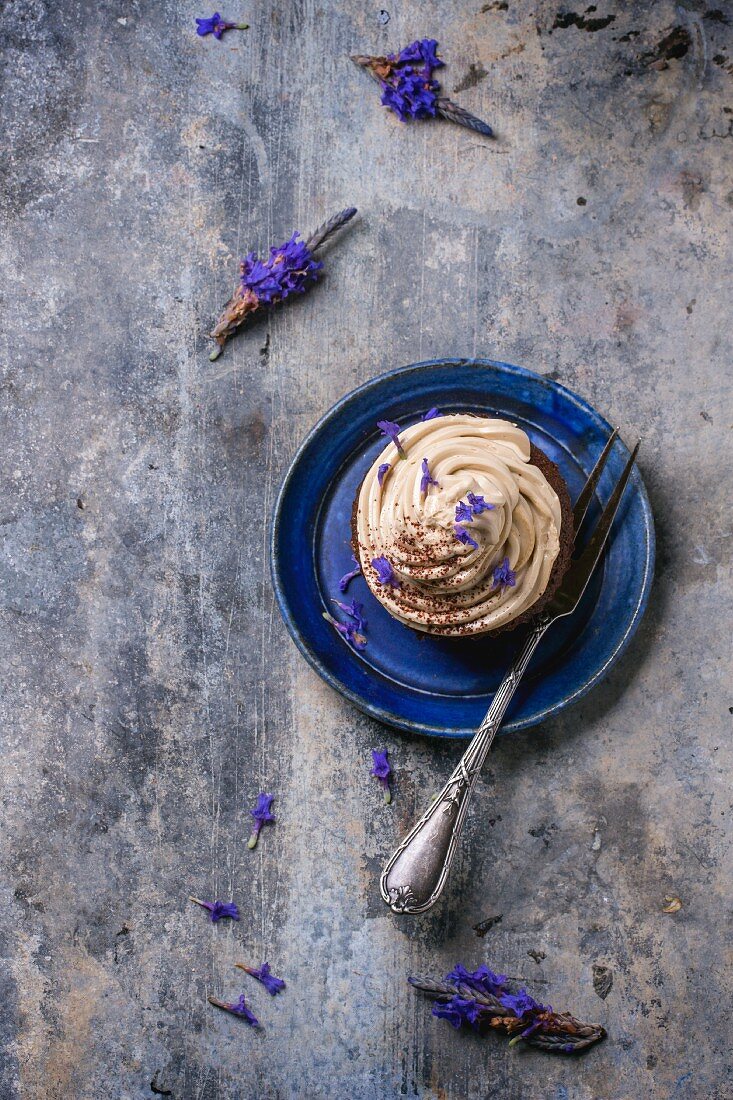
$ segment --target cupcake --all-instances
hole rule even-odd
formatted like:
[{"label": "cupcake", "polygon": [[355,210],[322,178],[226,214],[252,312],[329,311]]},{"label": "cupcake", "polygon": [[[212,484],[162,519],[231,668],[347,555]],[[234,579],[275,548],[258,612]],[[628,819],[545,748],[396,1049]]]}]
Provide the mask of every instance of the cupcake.
[{"label": "cupcake", "polygon": [[390,441],[368,471],[358,491],[353,510],[352,535],[354,550],[372,594],[393,617],[412,629],[430,634],[453,637],[484,635],[511,628],[536,616],[557,588],[569,563],[573,545],[573,522],[569,494],[557,467],[516,425],[504,420],[469,414],[431,414],[427,418],[402,430],[395,424],[381,420],[378,425]]}]

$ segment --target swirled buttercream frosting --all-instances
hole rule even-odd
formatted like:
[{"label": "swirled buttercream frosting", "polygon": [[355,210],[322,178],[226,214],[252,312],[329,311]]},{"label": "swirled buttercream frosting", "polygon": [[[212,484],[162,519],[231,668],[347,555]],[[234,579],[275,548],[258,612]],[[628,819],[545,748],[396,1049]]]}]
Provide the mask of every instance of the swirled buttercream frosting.
[{"label": "swirled buttercream frosting", "polygon": [[472,635],[497,630],[523,617],[544,596],[561,550],[561,529],[569,514],[539,463],[558,480],[559,474],[543,453],[532,446],[526,433],[507,421],[468,414],[438,416],[400,430],[397,442],[404,454],[402,458],[393,439],[377,457],[362,482],[355,506],[353,529],[355,549],[371,592],[396,619],[417,630],[444,635]]}]

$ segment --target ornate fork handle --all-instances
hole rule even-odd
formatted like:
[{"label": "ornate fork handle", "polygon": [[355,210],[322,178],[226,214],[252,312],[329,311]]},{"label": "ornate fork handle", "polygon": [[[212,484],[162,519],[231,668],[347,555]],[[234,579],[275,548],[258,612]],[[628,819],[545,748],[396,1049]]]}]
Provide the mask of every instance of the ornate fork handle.
[{"label": "ornate fork handle", "polygon": [[446,881],[476,781],[508,705],[539,642],[552,620],[542,615],[528,636],[520,653],[500,684],[488,711],[467,749],[444,788],[396,850],[386,865],[380,880],[381,896],[394,912],[414,914],[423,912],[432,906],[441,893]]}]

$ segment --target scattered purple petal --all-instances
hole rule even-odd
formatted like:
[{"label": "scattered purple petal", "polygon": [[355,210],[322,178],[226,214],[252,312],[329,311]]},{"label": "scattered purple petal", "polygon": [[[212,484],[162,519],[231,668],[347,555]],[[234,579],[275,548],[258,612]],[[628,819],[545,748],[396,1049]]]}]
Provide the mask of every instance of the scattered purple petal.
[{"label": "scattered purple petal", "polygon": [[388,805],[391,801],[391,796],[390,781],[392,770],[387,758],[387,751],[371,750],[373,761],[373,767],[370,774],[379,780],[384,789],[384,800]]},{"label": "scattered purple petal", "polygon": [[232,29],[247,29],[249,24],[243,23],[235,23],[226,21],[222,19],[219,13],[214,13],[211,17],[205,18],[196,18],[197,28],[197,35],[202,37],[212,33],[216,39],[220,39],[225,31]]},{"label": "scattered purple petal", "polygon": [[476,549],[478,549],[479,544],[472,538],[467,529],[459,524],[454,524],[454,528],[455,536],[459,541],[465,545],[468,545]]},{"label": "scattered purple petal", "polygon": [[396,577],[392,566],[388,559],[384,556],[379,556],[371,560],[371,565],[376,571],[378,580],[381,585],[389,585],[395,588],[399,588],[400,584]]},{"label": "scattered purple petal", "polygon": [[468,502],[474,515],[480,515],[483,511],[494,510],[495,506],[496,505],[486,502],[483,496],[476,495],[472,492],[468,492],[467,497]]},{"label": "scattered purple petal", "polygon": [[354,621],[357,630],[361,631],[366,629],[367,625],[367,621],[363,616],[363,604],[353,598],[349,605],[335,599],[332,601]]},{"label": "scattered purple petal", "polygon": [[363,633],[360,632],[355,622],[343,623],[336,619],[327,612],[323,612],[323,618],[330,623],[339,634],[356,650],[363,650],[367,644],[367,640]]},{"label": "scattered purple petal", "polygon": [[516,574],[510,567],[509,562],[509,558],[505,557],[502,563],[494,569],[493,573],[494,587],[514,587],[516,583]]},{"label": "scattered purple petal", "polygon": [[455,509],[455,519],[457,523],[472,522],[473,518],[473,512],[471,506],[460,500]]},{"label": "scattered purple petal", "polygon": [[391,468],[389,463],[384,463],[379,466],[377,473],[377,477],[380,488],[383,483],[384,478],[386,474]]},{"label": "scattered purple petal", "polygon": [[361,567],[356,557],[352,553],[352,559],[354,562],[356,567],[352,570],[341,577],[338,585],[339,589],[342,593],[346,592],[351,580],[362,573]]},{"label": "scattered purple petal", "polygon": [[224,903],[220,901],[208,902],[192,896],[188,899],[190,900],[208,911],[212,922],[216,922],[223,918],[229,918],[238,921],[240,920],[240,914],[236,903]]},{"label": "scattered purple petal", "polygon": [[248,842],[248,848],[252,849],[256,846],[261,829],[264,824],[271,823],[275,823],[276,819],[271,812],[271,807],[275,796],[271,794],[259,793],[255,808],[248,811],[254,820],[254,824],[253,831]]},{"label": "scattered purple petal", "polygon": [[385,420],[377,421],[377,426],[383,435],[389,437],[395,446],[401,458],[406,458],[405,452],[399,439],[400,426],[396,423]]},{"label": "scattered purple petal", "polygon": [[438,488],[440,487],[438,482],[430,474],[427,458],[423,458],[421,467],[422,475],[420,485],[420,490],[422,495],[426,495],[429,486],[432,485]]},{"label": "scattered purple petal", "polygon": [[245,997],[243,993],[237,1002],[231,1003],[225,1002],[217,998],[210,996],[208,998],[209,1003],[234,1015],[244,1019],[251,1027],[260,1027],[259,1022],[246,1004]]},{"label": "scattered purple petal", "polygon": [[234,964],[239,968],[262,983],[270,994],[274,996],[283,989],[286,985],[285,981],[273,975],[268,962],[263,962],[260,968],[254,968],[238,963]]},{"label": "scattered purple petal", "polygon": [[441,416],[442,415],[437,408],[433,407],[426,413],[422,416],[421,420],[424,422]]}]

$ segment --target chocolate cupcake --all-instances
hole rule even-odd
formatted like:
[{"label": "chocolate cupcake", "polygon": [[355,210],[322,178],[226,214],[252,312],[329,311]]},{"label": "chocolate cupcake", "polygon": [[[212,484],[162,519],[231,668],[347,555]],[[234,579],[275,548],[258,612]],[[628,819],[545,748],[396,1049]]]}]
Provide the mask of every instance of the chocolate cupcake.
[{"label": "chocolate cupcake", "polygon": [[573,522],[569,493],[555,464],[516,426],[507,421],[469,414],[435,416],[402,430],[386,421],[379,424],[391,440],[366,474],[357,494],[352,517],[352,543],[370,590],[390,614],[412,629],[436,635],[458,637],[482,635],[509,629],[536,616],[555,591],[568,567],[573,547]]}]

